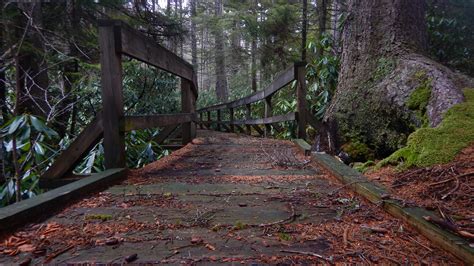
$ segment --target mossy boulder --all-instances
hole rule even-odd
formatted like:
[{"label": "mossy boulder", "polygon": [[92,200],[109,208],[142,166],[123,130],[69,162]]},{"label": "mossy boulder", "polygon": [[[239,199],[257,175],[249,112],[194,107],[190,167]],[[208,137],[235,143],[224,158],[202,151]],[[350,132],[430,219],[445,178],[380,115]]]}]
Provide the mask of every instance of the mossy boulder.
[{"label": "mossy boulder", "polygon": [[364,161],[368,159],[373,159],[374,155],[373,150],[372,150],[364,143],[356,140],[345,144],[341,147],[343,151],[347,153],[353,161]]},{"label": "mossy boulder", "polygon": [[464,93],[466,101],[462,103],[455,105],[446,112],[442,121],[436,128],[423,127],[417,130],[409,136],[408,141],[406,146],[396,151],[387,158],[381,161],[376,167],[380,167],[388,164],[397,165],[402,169],[414,166],[421,167],[450,162],[464,148],[474,143],[474,89],[465,89]]}]

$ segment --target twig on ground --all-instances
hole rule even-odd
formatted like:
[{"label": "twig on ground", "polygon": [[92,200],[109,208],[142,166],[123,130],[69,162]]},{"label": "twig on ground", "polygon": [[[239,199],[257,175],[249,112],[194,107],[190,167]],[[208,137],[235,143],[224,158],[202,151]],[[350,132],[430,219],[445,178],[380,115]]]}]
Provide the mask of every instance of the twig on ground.
[{"label": "twig on ground", "polygon": [[431,252],[434,250],[429,247],[421,243],[415,239],[410,236],[407,237],[409,238],[416,243],[421,246],[425,248],[429,251]]},{"label": "twig on ground", "polygon": [[469,172],[467,173],[466,173],[450,178],[440,181],[429,184],[428,186],[433,186],[449,182],[453,181],[460,178],[469,176],[474,175],[474,172]]},{"label": "twig on ground", "polygon": [[309,252],[293,250],[280,250],[280,252],[296,254],[305,255],[316,257],[324,260],[330,263],[332,263],[332,258],[329,257],[329,258],[313,252]]},{"label": "twig on ground", "polygon": [[454,188],[440,198],[443,199],[443,200],[447,198],[450,195],[459,189],[460,183],[459,179],[458,177],[454,177],[456,181],[456,184]]},{"label": "twig on ground", "polygon": [[348,244],[348,236],[349,226],[346,226],[344,229],[343,236],[343,240],[344,248],[347,248]]},{"label": "twig on ground", "polygon": [[68,251],[73,248],[74,248],[74,245],[70,244],[72,245],[68,245],[67,247],[57,251],[48,256],[45,260],[44,263],[48,263],[55,258],[60,255]]},{"label": "twig on ground", "polygon": [[425,220],[433,223],[444,229],[447,229],[463,237],[470,239],[474,239],[474,234],[464,230],[460,230],[457,225],[445,220],[436,217],[428,216],[422,216]]}]

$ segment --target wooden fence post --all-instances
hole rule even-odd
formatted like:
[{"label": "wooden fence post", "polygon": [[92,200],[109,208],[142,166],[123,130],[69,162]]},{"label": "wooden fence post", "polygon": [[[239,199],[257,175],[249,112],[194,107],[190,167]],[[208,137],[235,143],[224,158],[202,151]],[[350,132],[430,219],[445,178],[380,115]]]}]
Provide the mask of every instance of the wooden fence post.
[{"label": "wooden fence post", "polygon": [[[265,118],[272,117],[273,113],[272,108],[272,104],[271,99],[272,101],[272,97],[271,95],[265,98]],[[271,125],[269,124],[265,124],[265,129],[264,136],[267,137],[271,134]]]},{"label": "wooden fence post", "polygon": [[[181,97],[182,113],[194,113],[195,111],[194,95],[191,89],[191,82],[181,77]],[[185,144],[191,142],[195,135],[195,128],[192,122],[182,123],[182,143]]]},{"label": "wooden fence post", "polygon": [[102,112],[103,116],[104,141],[103,141],[105,161],[105,165],[106,169],[115,168],[122,168],[126,167],[124,134],[124,127],[123,120],[124,116],[123,105],[122,78],[122,74],[121,53],[115,49],[121,45],[115,42],[121,37],[116,38],[115,33],[119,26],[109,22],[99,25],[99,32],[100,58],[101,69],[102,101],[103,108]]},{"label": "wooden fence post", "polygon": [[221,119],[221,111],[219,108],[217,111],[217,131],[221,131],[221,123],[220,125]]},{"label": "wooden fence post", "polygon": [[203,113],[201,113],[203,112],[199,113],[199,123],[200,129],[201,129],[205,128],[203,127],[203,123],[202,123],[204,119],[203,117]]},{"label": "wooden fence post", "polygon": [[207,119],[208,123],[206,127],[208,128],[206,129],[213,129],[211,128],[212,124],[209,122],[213,121],[211,119],[211,112],[209,111],[207,111]]},{"label": "wooden fence post", "polygon": [[[246,120],[250,120],[251,118],[251,104],[246,104]],[[247,134],[250,135],[251,135],[251,127],[250,125],[246,125]]]},{"label": "wooden fence post", "polygon": [[234,123],[234,109],[232,108],[229,109],[230,115],[230,132],[234,133],[235,131],[233,121]]},{"label": "wooden fence post", "polygon": [[297,89],[296,87],[297,105],[298,118],[297,120],[298,126],[298,130],[297,134],[298,138],[306,139],[306,131],[305,131],[308,119],[307,116],[308,110],[307,112],[306,95],[306,81],[305,77],[306,73],[305,69],[306,63],[304,62],[295,63],[295,71],[296,71],[295,75],[297,79]]}]

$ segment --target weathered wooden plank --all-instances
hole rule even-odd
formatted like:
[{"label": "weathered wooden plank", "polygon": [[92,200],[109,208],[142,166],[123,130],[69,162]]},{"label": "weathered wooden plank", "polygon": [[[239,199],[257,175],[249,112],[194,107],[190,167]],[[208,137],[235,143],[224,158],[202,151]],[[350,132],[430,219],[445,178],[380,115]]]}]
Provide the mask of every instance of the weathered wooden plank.
[{"label": "weathered wooden plank", "polygon": [[[182,112],[185,113],[193,113],[194,111],[194,97],[191,90],[191,82],[190,82],[185,79],[181,79],[181,104]],[[191,142],[194,137],[195,128],[194,130],[193,128],[193,124],[189,121],[182,124],[182,144],[186,144],[190,142]]]},{"label": "weathered wooden plank", "polygon": [[303,62],[299,63],[295,63],[295,74],[297,78],[297,83],[296,94],[297,100],[298,122],[298,133],[297,131],[298,138],[305,139],[306,137],[306,127],[308,123],[307,114],[306,90],[306,72],[305,67],[306,63]]},{"label": "weathered wooden plank", "polygon": [[232,123],[234,120],[234,109],[232,108],[229,109],[230,123],[230,132],[234,133],[233,132],[235,131],[234,126]]},{"label": "weathered wooden plank", "polygon": [[193,83],[194,81],[193,66],[189,63],[174,53],[159,44],[154,40],[135,30],[124,23],[120,23],[120,28],[121,52],[129,56],[161,69],[185,79]]},{"label": "weathered wooden plank", "polygon": [[246,97],[230,102],[216,105],[200,109],[199,112],[212,111],[219,110],[217,109],[236,108],[248,104],[250,104],[262,100],[267,97],[272,95],[278,91],[278,90],[287,85],[292,81],[296,79],[296,73],[295,66],[291,66],[277,75],[277,77],[263,90],[254,93]]},{"label": "weathered wooden plank", "polygon": [[91,175],[82,179],[38,195],[38,196],[4,207],[0,213],[0,232],[3,233],[13,228],[32,221],[35,219],[44,217],[49,214],[58,210],[73,200],[89,193],[97,191],[105,188],[120,180],[125,174],[125,169],[110,169],[103,172]]},{"label": "weathered wooden plank", "polygon": [[68,174],[72,172],[76,166],[80,161],[93,147],[95,145],[99,142],[103,135],[103,128],[102,115],[99,113],[97,117],[87,125],[83,131],[79,134],[66,150],[62,151],[60,155],[56,158],[54,162],[46,171],[41,177],[41,179],[56,179],[61,178]]},{"label": "weathered wooden plank", "polygon": [[[246,120],[250,121],[251,119],[251,105],[250,103],[245,105],[246,107]],[[251,126],[248,124],[246,124],[246,130],[248,135],[251,135]]]},{"label": "weathered wooden plank", "polygon": [[[265,117],[267,118],[272,116],[273,115],[272,104],[272,96],[269,96],[265,98]],[[269,124],[265,124],[265,129],[264,136],[267,137],[271,135],[271,125]]]},{"label": "weathered wooden plank", "polygon": [[257,133],[261,136],[264,136],[264,131],[258,126],[260,125],[252,125],[252,126]]},{"label": "weathered wooden plank", "polygon": [[117,30],[117,26],[113,25],[99,26],[99,38],[100,52],[102,99],[103,109],[102,113],[103,117],[104,142],[103,140],[105,163],[106,169],[115,168],[123,168],[126,166],[125,155],[125,149],[124,134],[121,122],[123,115],[122,75],[121,54],[116,49],[115,31]]},{"label": "weathered wooden plank", "polygon": [[301,139],[296,139],[292,140],[298,147],[301,151],[303,151],[305,156],[307,156],[311,155],[311,145],[308,144],[305,140]]},{"label": "weathered wooden plank", "polygon": [[165,126],[163,130],[154,138],[154,140],[157,144],[161,144],[176,130],[179,125],[180,124],[177,124],[173,125]]},{"label": "weathered wooden plank", "polygon": [[317,153],[313,153],[312,158],[330,172],[344,184],[351,188],[371,202],[380,206],[386,211],[394,216],[403,220],[413,227],[435,244],[453,254],[465,262],[469,265],[474,265],[474,248],[470,247],[468,241],[448,231],[442,229],[433,224],[426,221],[423,216],[436,216],[436,214],[428,210],[416,207],[404,207],[395,200],[385,199],[389,193],[385,188],[380,185],[373,183],[360,173],[353,169],[343,164],[328,154]]},{"label": "weathered wooden plank", "polygon": [[215,112],[217,112],[217,122],[216,120],[217,124],[217,131],[220,131],[221,129],[221,110],[219,109]]},{"label": "weathered wooden plank", "polygon": [[204,115],[203,114],[205,113],[199,113],[199,125],[200,129],[203,129],[204,128],[202,123],[200,122],[203,121],[204,117],[203,119]]},{"label": "weathered wooden plank", "polygon": [[231,125],[246,125],[250,126],[255,125],[261,125],[277,123],[287,121],[294,121],[297,119],[298,113],[296,112],[292,112],[287,114],[274,116],[266,118],[250,119],[241,120],[227,121],[203,121],[202,123],[206,125],[216,124],[219,125],[224,125],[222,124]]},{"label": "weathered wooden plank", "polygon": [[297,118],[297,114],[296,112],[292,112],[284,115],[279,115],[266,118],[253,119],[247,120],[237,120],[233,122],[233,124],[238,125],[252,125],[269,124],[287,121],[293,121]]},{"label": "weathered wooden plank", "polygon": [[193,121],[193,115],[190,113],[182,113],[178,114],[171,114],[151,115],[129,116],[125,116],[125,131],[128,131],[141,129],[161,127],[180,124],[189,122]]},{"label": "weathered wooden plank", "polygon": [[240,133],[246,133],[245,129],[241,126],[236,124],[233,125],[238,129]]}]

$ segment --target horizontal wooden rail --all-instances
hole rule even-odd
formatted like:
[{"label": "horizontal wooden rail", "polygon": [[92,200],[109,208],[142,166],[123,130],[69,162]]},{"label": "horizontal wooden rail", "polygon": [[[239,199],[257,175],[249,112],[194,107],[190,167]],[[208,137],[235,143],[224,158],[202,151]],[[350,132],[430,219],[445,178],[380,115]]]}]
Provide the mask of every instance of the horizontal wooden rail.
[{"label": "horizontal wooden rail", "polygon": [[195,98],[197,98],[198,93],[196,79],[192,65],[177,55],[159,44],[154,40],[148,37],[124,23],[118,20],[99,20],[99,26],[114,26],[115,44],[115,50],[121,53],[156,67],[190,81]]},{"label": "horizontal wooden rail", "polygon": [[293,121],[297,120],[298,114],[297,112],[291,112],[291,113],[264,118],[252,119],[246,120],[224,121],[201,121],[200,123],[208,125],[211,124],[235,125],[261,125],[270,124],[288,121]]},{"label": "horizontal wooden rail", "polygon": [[270,97],[279,90],[291,82],[296,79],[296,69],[299,64],[295,64],[285,70],[279,74],[277,76],[265,89],[254,93],[250,95],[240,99],[226,103],[211,106],[197,110],[198,113],[213,111],[230,108],[235,108],[263,100],[268,97]]},{"label": "horizontal wooden rail", "polygon": [[297,120],[297,114],[296,112],[292,112],[287,114],[274,116],[270,117],[262,118],[247,120],[241,120],[233,121],[232,125],[233,124],[238,125],[262,125],[276,123],[288,121],[292,121]]},{"label": "horizontal wooden rail", "polygon": [[125,125],[124,127],[125,131],[129,131],[133,130],[151,128],[162,127],[179,124],[191,122],[196,120],[195,114],[191,113],[181,113],[179,114],[174,114],[152,115],[129,116],[125,116]]},{"label": "horizontal wooden rail", "polygon": [[99,113],[95,119],[90,123],[86,127],[75,139],[69,146],[66,150],[65,150],[56,158],[54,162],[46,171],[41,177],[45,179],[55,179],[63,177],[67,174],[72,172],[75,167],[91,148],[98,143],[103,136],[103,126],[102,115]]}]

